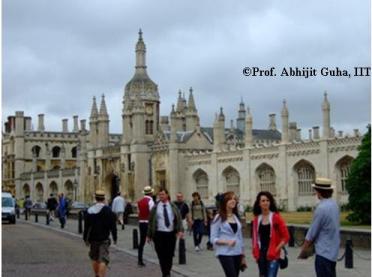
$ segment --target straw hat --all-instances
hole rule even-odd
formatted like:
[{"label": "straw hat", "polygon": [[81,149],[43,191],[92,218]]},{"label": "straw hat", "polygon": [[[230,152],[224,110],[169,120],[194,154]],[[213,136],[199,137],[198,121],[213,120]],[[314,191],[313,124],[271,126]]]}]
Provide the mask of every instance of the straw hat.
[{"label": "straw hat", "polygon": [[95,193],[95,197],[104,198],[105,198],[105,192],[102,190],[97,190]]},{"label": "straw hat", "polygon": [[144,194],[149,194],[154,192],[154,189],[152,187],[148,186],[146,186],[145,188],[144,186],[143,193]]},{"label": "straw hat", "polygon": [[325,178],[316,178],[315,183],[311,186],[315,189],[328,190],[332,190],[335,188],[331,185],[332,183],[331,179]]}]

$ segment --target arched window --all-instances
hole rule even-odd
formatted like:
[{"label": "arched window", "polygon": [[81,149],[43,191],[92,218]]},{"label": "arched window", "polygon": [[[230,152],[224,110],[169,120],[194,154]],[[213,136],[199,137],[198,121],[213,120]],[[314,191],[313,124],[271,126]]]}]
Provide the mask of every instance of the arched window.
[{"label": "arched window", "polygon": [[51,182],[49,187],[50,189],[50,193],[54,193],[52,194],[57,195],[58,191],[58,187],[56,182],[52,181],[54,182]]},{"label": "arched window", "polygon": [[43,196],[44,192],[43,187],[41,183],[37,183],[36,188],[36,201],[39,202],[43,202]]},{"label": "arched window", "polygon": [[198,169],[193,175],[196,185],[196,191],[198,191],[201,197],[201,198],[205,199],[208,198],[208,176],[204,170]]},{"label": "arched window", "polygon": [[237,170],[230,166],[223,171],[223,176],[225,180],[226,187],[226,191],[233,191],[236,195],[240,195],[240,176]]},{"label": "arched window", "polygon": [[275,173],[272,167],[266,164],[263,164],[257,168],[257,174],[259,182],[259,190],[262,191],[269,191],[271,194],[276,195],[275,179],[276,181]]},{"label": "arched window", "polygon": [[343,193],[347,193],[346,186],[346,181],[349,174],[351,165],[353,160],[353,158],[349,156],[345,156],[336,163],[337,175],[338,175],[337,182],[338,191],[342,192]]},{"label": "arched window", "polygon": [[60,156],[61,148],[58,146],[56,146],[52,148],[52,157],[54,158],[58,158]]},{"label": "arched window", "polygon": [[71,200],[73,199],[73,185],[71,181],[69,179],[67,182],[66,180],[65,187],[65,194],[66,198],[67,198]]},{"label": "arched window", "polygon": [[33,157],[38,157],[36,158],[40,157],[40,155],[41,147],[37,145],[36,145],[32,147],[32,151]]},{"label": "arched window", "polygon": [[76,146],[72,148],[71,153],[72,158],[76,158],[77,156],[77,147]]},{"label": "arched window", "polygon": [[312,165],[308,162],[303,160],[298,163],[295,167],[295,171],[297,174],[297,176],[298,194],[302,196],[311,195],[312,195],[313,191],[311,185],[314,183],[315,179],[315,171]]}]

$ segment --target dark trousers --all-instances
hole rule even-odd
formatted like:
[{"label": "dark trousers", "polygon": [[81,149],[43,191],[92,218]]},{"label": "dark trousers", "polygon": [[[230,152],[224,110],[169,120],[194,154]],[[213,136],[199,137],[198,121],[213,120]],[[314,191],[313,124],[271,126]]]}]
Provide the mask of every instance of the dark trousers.
[{"label": "dark trousers", "polygon": [[61,227],[61,228],[65,228],[64,227],[66,223],[66,216],[60,216],[59,219]]},{"label": "dark trousers", "polygon": [[141,263],[143,262],[143,251],[146,240],[147,231],[148,229],[148,223],[142,222],[140,222],[139,225],[140,237],[140,241],[138,249],[138,262]]},{"label": "dark trousers", "polygon": [[170,276],[170,272],[172,267],[175,248],[176,242],[176,236],[174,232],[166,232],[156,231],[155,235],[153,239],[155,247],[155,250],[157,254],[159,261],[163,277],[168,276]]},{"label": "dark trousers", "polygon": [[226,277],[238,277],[239,275],[240,266],[241,262],[241,255],[229,256],[223,255],[219,255],[218,258],[222,266]]},{"label": "dark trousers", "polygon": [[203,235],[204,231],[204,221],[199,219],[195,219],[197,220],[194,220],[192,228],[193,228],[193,232],[194,246],[199,246],[202,240]]},{"label": "dark trousers", "polygon": [[336,277],[336,262],[332,261],[329,260],[321,256],[317,255],[316,254],[315,260],[315,264],[316,276],[319,277]]}]

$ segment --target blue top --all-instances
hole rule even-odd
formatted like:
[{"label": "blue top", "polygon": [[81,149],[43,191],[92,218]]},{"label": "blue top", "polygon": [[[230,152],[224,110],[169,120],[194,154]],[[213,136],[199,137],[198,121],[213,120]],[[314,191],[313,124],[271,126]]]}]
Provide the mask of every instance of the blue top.
[{"label": "blue top", "polygon": [[315,250],[316,254],[325,258],[332,261],[337,261],[340,243],[340,218],[339,209],[337,204],[335,200],[328,198],[330,199],[322,199],[316,208],[314,214],[313,221],[308,231],[306,236],[306,240],[313,241],[315,244]]},{"label": "blue top", "polygon": [[[222,222],[220,216],[216,214],[216,216],[212,223],[211,228],[211,242],[213,243],[215,250],[215,255],[217,256],[221,255],[232,256],[244,254],[244,243],[242,233],[242,227],[240,222],[238,218],[234,215],[235,221],[237,224],[237,229],[236,234],[230,225],[227,221]],[[216,240],[235,240],[236,244],[232,247],[226,245],[222,245],[216,244]]]}]

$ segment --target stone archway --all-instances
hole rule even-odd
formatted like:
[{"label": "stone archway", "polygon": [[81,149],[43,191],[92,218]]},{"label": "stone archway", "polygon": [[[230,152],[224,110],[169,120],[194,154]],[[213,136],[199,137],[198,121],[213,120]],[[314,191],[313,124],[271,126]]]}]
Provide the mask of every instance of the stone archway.
[{"label": "stone archway", "polygon": [[114,173],[110,173],[105,179],[105,190],[107,201],[110,205],[117,194],[120,190],[120,180],[119,176]]}]

